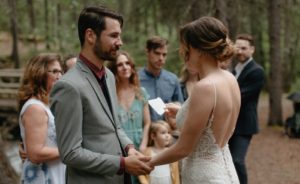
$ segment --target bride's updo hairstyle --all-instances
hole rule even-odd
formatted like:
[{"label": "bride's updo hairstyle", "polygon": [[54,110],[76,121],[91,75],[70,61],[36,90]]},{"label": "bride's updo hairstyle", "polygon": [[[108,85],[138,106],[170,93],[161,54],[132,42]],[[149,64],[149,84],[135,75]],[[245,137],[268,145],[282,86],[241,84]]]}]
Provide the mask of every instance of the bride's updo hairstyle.
[{"label": "bride's updo hairstyle", "polygon": [[201,17],[196,20],[185,25],[180,29],[180,40],[182,44],[184,44],[187,50],[191,47],[198,50],[200,52],[208,54],[220,62],[224,61],[230,58],[234,53],[234,47],[231,41],[228,37],[228,30],[221,21],[215,18],[211,17]]}]

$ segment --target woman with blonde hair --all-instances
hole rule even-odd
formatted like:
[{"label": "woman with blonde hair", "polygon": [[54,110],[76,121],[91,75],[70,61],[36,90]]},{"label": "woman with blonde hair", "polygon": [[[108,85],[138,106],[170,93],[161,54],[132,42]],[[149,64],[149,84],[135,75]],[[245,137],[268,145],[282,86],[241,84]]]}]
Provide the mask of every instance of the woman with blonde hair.
[{"label": "woman with blonde hair", "polygon": [[49,94],[54,84],[62,75],[62,69],[60,64],[61,60],[59,55],[55,54],[40,54],[30,59],[26,66],[19,91],[19,105],[20,111],[19,122],[22,140],[27,158],[24,160],[22,170],[21,183],[27,184],[45,184],[50,183],[61,184],[65,183],[65,165],[60,160],[56,140],[56,135],[54,117],[49,108]]},{"label": "woman with blonde hair", "polygon": [[203,183],[226,184],[239,183],[228,146],[228,141],[234,130],[239,112],[241,98],[238,84],[234,76],[229,72],[220,68],[219,63],[225,61],[231,57],[234,52],[234,48],[228,37],[228,30],[220,21],[212,17],[202,17],[183,26],[180,30],[181,53],[184,59],[185,64],[188,69],[194,69],[200,74],[201,78],[194,86],[189,97],[181,107],[175,104],[168,104],[165,115],[175,117],[178,125],[181,129],[181,134],[179,138],[170,148],[155,156],[150,160],[149,166],[155,166],[173,162],[182,159],[181,175],[183,184],[196,184]]}]

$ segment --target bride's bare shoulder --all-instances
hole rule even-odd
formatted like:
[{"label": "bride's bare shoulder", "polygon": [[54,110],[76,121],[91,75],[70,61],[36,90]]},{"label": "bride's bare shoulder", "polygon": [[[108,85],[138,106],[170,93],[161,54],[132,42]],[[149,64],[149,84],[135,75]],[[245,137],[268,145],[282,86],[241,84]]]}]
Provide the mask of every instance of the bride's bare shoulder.
[{"label": "bride's bare shoulder", "polygon": [[213,96],[215,92],[214,91],[214,87],[212,81],[208,79],[202,79],[195,84],[193,88],[190,96],[191,100],[195,100],[195,101],[199,100],[203,102],[210,99],[212,98],[209,98]]}]

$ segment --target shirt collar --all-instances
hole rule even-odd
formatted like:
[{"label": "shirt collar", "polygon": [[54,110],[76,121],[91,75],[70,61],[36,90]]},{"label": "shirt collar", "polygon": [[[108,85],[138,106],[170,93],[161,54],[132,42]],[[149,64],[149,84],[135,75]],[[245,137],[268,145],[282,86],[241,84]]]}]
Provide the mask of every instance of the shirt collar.
[{"label": "shirt collar", "polygon": [[236,75],[235,74],[236,78],[238,78],[242,71],[248,63],[250,63],[253,58],[251,56],[246,62],[242,63],[239,62],[235,67]]},{"label": "shirt collar", "polygon": [[156,78],[160,77],[161,73],[162,75],[162,69],[160,72],[158,76],[153,75],[150,71],[149,72],[145,66],[144,68],[145,74],[151,77]]},{"label": "shirt collar", "polygon": [[88,67],[96,76],[97,77],[100,79],[102,79],[103,75],[104,77],[106,73],[105,74],[105,69],[102,65],[102,68],[99,69],[99,68],[85,57],[80,53],[79,57]]},{"label": "shirt collar", "polygon": [[242,70],[252,59],[252,57],[250,57],[246,62],[242,63],[239,62],[237,65],[237,67],[241,68]]},{"label": "shirt collar", "polygon": [[250,63],[250,62],[252,59],[252,57],[250,58],[246,61],[247,62],[241,63],[240,62],[236,65],[235,70],[240,71],[242,71],[245,66],[249,63]]}]

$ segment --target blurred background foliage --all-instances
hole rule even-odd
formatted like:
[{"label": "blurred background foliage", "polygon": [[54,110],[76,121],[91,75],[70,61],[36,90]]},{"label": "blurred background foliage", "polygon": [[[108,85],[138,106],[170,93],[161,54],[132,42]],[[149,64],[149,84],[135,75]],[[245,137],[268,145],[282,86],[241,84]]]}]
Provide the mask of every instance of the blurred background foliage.
[{"label": "blurred background foliage", "polygon": [[[123,49],[131,53],[138,67],[143,67],[146,61],[145,52],[145,40],[152,35],[159,35],[166,38],[170,41],[169,51],[166,68],[178,74],[183,63],[178,53],[178,30],[180,26],[201,16],[213,16],[218,18],[229,28],[230,36],[233,41],[237,33],[250,33],[255,37],[256,43],[255,60],[263,66],[266,72],[266,84],[265,91],[270,93],[270,103],[275,100],[284,92],[290,92],[300,89],[299,78],[300,67],[297,61],[300,56],[299,38],[300,16],[300,0],[246,0],[242,1],[236,0],[165,0],[50,0],[2,0],[0,4],[0,68],[11,67],[22,67],[28,59],[38,52],[59,52],[64,56],[70,54],[79,53],[80,47],[77,32],[77,17],[84,6],[101,4],[120,12],[124,17],[125,22],[122,37],[124,44]],[[281,113],[279,108],[275,113]]]}]

